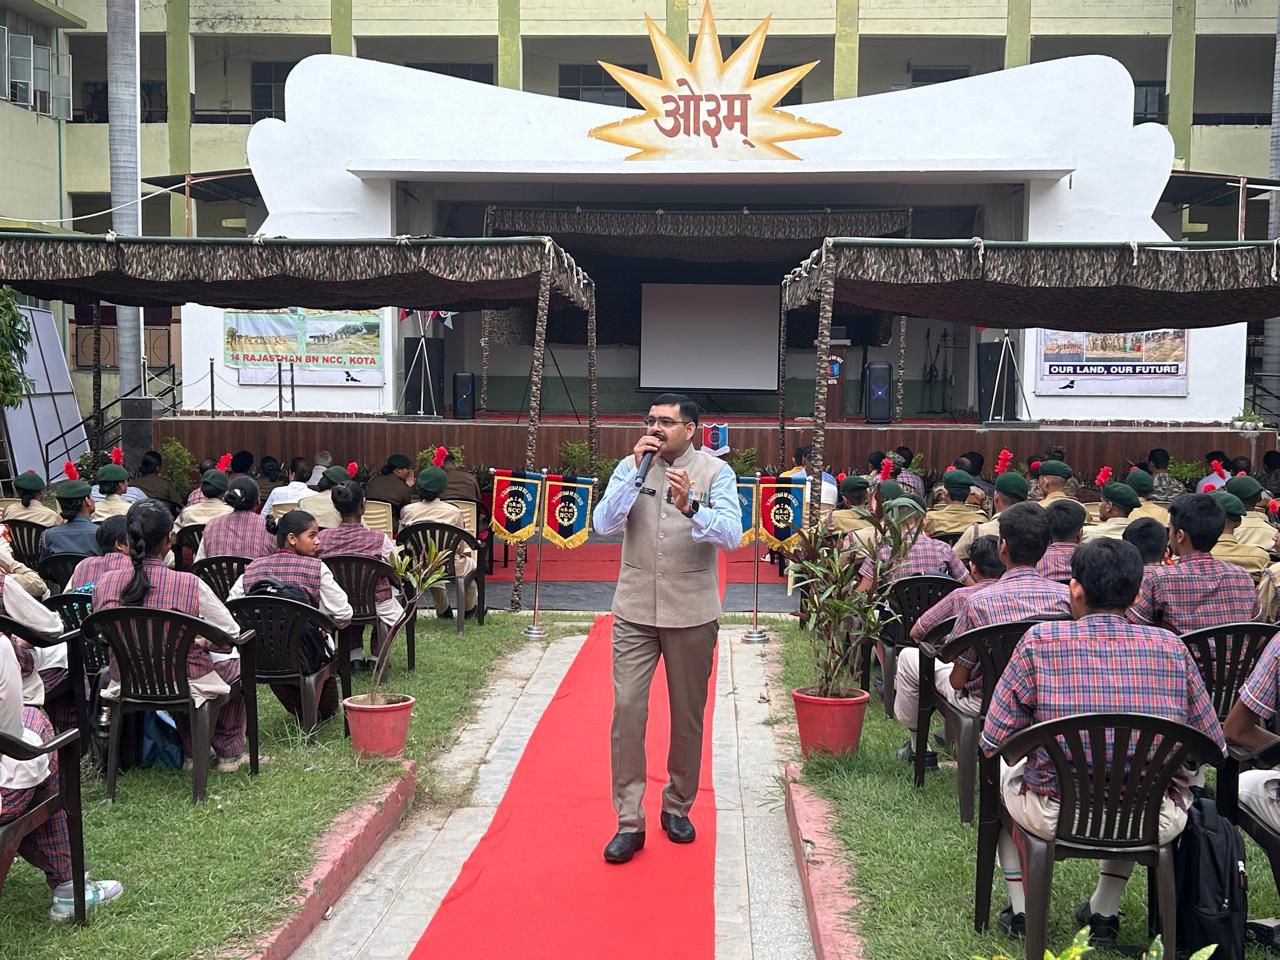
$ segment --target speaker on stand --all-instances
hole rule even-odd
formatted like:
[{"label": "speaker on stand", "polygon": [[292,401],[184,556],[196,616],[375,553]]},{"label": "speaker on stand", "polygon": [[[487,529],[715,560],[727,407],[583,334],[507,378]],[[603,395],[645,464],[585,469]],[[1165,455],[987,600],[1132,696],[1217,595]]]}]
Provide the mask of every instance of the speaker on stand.
[{"label": "speaker on stand", "polygon": [[453,380],[453,418],[461,420],[474,420],[476,415],[475,399],[475,374],[470,372],[454,373]]},{"label": "speaker on stand", "polygon": [[892,400],[890,395],[893,378],[893,366],[889,362],[877,361],[866,364],[865,372],[864,408],[866,412],[866,423],[887,424],[892,420]]}]

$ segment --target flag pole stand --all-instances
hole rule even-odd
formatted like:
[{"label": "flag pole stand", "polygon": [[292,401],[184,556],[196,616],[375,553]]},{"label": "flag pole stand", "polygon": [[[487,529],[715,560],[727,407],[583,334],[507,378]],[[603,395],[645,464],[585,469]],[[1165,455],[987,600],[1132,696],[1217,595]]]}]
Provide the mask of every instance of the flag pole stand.
[{"label": "flag pole stand", "polygon": [[[522,635],[528,639],[542,641],[548,636],[546,630],[538,624],[540,607],[540,587],[542,555],[545,538],[539,528],[536,532],[538,540],[535,565],[533,616],[532,622],[521,631]],[[545,496],[547,470],[545,468],[542,472],[542,479],[539,489],[539,501]],[[535,516],[539,517],[541,522],[542,510],[535,510]]]},{"label": "flag pole stand", "polygon": [[758,619],[759,581],[759,540],[753,538],[752,544],[754,573],[753,578],[753,592],[752,627],[743,634],[742,642],[750,644],[763,644],[769,641],[769,635],[759,627]]}]

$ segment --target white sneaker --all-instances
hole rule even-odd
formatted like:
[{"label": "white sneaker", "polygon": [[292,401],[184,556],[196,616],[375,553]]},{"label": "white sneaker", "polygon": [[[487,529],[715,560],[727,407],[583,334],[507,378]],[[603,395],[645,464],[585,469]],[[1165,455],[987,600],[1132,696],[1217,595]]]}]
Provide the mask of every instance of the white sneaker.
[{"label": "white sneaker", "polygon": [[[97,881],[87,880],[85,886],[85,902],[88,909],[107,903],[119,897],[123,892],[123,884],[114,880]],[[66,897],[59,896],[55,893],[49,913],[51,920],[59,922],[71,919],[74,915],[74,899],[70,891]]]}]

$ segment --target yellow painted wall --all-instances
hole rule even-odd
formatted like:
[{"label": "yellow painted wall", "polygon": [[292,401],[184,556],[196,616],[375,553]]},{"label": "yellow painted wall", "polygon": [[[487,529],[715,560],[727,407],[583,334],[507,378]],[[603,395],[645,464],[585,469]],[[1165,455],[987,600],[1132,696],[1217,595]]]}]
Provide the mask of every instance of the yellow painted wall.
[{"label": "yellow painted wall", "polygon": [[[72,123],[65,126],[65,186],[68,193],[110,193],[110,180],[108,142],[109,124]],[[141,173],[143,177],[164,175],[168,174],[168,133],[166,123],[141,124]]]},{"label": "yellow painted wall", "polygon": [[908,64],[914,67],[969,67],[971,76],[1002,69],[1003,63],[1003,41],[992,38],[909,38],[863,37],[859,59],[859,95],[866,95],[887,92],[897,85],[908,85],[912,79]]},{"label": "yellow painted wall", "polygon": [[266,34],[321,34],[328,38],[330,31],[330,0],[271,0],[247,3],[242,0],[190,0],[191,34],[236,34],[243,35]]},{"label": "yellow painted wall", "polygon": [[[712,3],[718,31],[723,36],[745,36],[767,16],[772,16],[770,35],[832,35],[834,31],[835,0],[789,0],[783,4],[775,0],[736,0],[732,4],[721,1]],[[702,15],[704,4],[701,0],[690,0],[690,34],[695,34]]]},{"label": "yellow painted wall", "polygon": [[1166,35],[1170,32],[1171,12],[1171,0],[1034,0],[1031,12],[1032,35],[1062,34],[1071,35],[1147,34]]},{"label": "yellow painted wall", "polygon": [[247,153],[246,146],[250,125],[194,124],[192,128],[192,167],[195,172],[234,169],[247,167]]},{"label": "yellow painted wall", "polygon": [[[520,9],[521,32],[525,37],[538,36],[627,36],[644,34],[644,19],[646,12],[660,27],[665,23],[666,7],[665,0],[521,0]],[[528,63],[524,70],[528,76]]]},{"label": "yellow painted wall", "polygon": [[[433,36],[493,36],[497,29],[497,0],[353,0],[353,24],[356,37]],[[357,54],[364,56],[364,40],[357,45]]]},{"label": "yellow painted wall", "polygon": [[11,105],[0,102],[0,189],[0,217],[15,219],[51,219],[59,217],[57,157],[57,121]]},{"label": "yellow painted wall", "polygon": [[[1007,8],[1006,0],[946,0],[940,3],[933,0],[860,0],[860,23],[863,36],[875,35],[982,36],[1005,36]],[[1040,5],[1033,2],[1033,12]]]},{"label": "yellow painted wall", "polygon": [[1196,172],[1217,172],[1264,178],[1269,177],[1269,144],[1270,128],[1263,126],[1193,126],[1191,166]]},{"label": "yellow painted wall", "polygon": [[1196,34],[1251,34],[1267,36],[1274,36],[1276,27],[1277,0],[1250,0],[1246,5],[1228,0],[1197,0]]},{"label": "yellow painted wall", "polygon": [[[58,0],[56,1],[69,12],[87,22],[86,31],[92,33],[105,33],[106,27],[105,0]],[[140,0],[140,31],[144,33],[165,31],[165,0]]]}]

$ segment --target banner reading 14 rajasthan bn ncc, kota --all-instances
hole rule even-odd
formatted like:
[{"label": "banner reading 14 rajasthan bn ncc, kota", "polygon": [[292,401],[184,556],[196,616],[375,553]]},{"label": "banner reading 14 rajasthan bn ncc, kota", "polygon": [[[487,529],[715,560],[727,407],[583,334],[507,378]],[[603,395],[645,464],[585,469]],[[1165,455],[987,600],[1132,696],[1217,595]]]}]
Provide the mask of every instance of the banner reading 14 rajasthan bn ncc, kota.
[{"label": "banner reading 14 rajasthan bn ncc, kota", "polygon": [[1186,330],[1160,329],[1134,333],[1093,333],[1038,330],[1035,393],[1042,396],[1188,396],[1188,341]]},{"label": "banner reading 14 rajasthan bn ncc, kota", "polygon": [[239,368],[239,383],[274,383],[279,362],[285,364],[284,383],[289,384],[289,364],[293,364],[294,382],[300,385],[379,386],[383,383],[382,333],[384,322],[384,310],[332,312],[309,311],[300,307],[283,310],[229,311],[224,312],[224,362],[228,367]]}]

